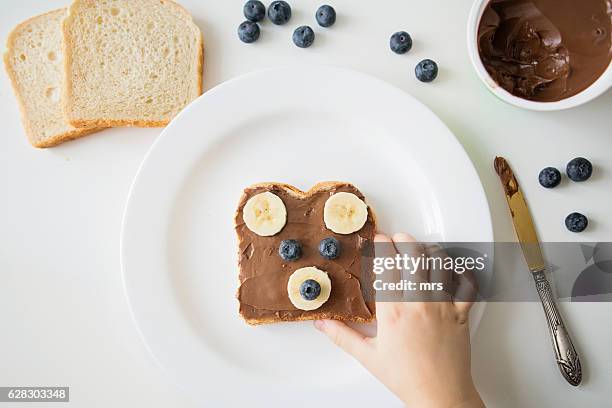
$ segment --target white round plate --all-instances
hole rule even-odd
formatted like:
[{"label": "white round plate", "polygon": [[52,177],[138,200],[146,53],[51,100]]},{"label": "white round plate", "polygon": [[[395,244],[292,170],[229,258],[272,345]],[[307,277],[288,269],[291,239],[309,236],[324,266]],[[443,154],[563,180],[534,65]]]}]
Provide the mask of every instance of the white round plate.
[{"label": "white round plate", "polygon": [[[307,322],[250,327],[240,319],[235,294],[238,280],[236,240],[233,223],[235,209],[244,187],[262,181],[286,182],[305,190],[320,181],[333,180],[349,181],[360,189],[377,214],[380,232],[408,231],[422,241],[460,241],[493,242],[493,232],[488,205],[479,178],[464,150],[444,124],[429,110],[411,96],[380,80],[352,71],[328,67],[292,68],[260,71],[234,79],[212,89],[186,108],[164,131],[147,154],[132,185],[124,216],[121,240],[121,268],[132,315],[149,350],[170,377],[204,403],[227,406],[327,406],[333,403],[354,404],[400,405],[398,401],[357,363],[331,344]],[[473,313],[472,329],[478,325],[485,304],[478,304]]]}]

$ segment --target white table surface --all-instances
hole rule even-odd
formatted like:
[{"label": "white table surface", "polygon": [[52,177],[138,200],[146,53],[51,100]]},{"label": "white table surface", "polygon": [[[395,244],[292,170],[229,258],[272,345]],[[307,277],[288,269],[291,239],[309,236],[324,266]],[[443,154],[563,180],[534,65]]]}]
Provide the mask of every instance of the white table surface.
[{"label": "white table surface", "polygon": [[[0,147],[0,386],[70,385],[72,406],[87,407],[192,407],[199,406],[180,392],[156,366],[144,347],[131,320],[122,288],[119,263],[119,238],[122,212],[130,184],[146,151],[162,130],[158,129],[113,129],[47,150],[36,150],[27,144],[7,76],[0,75],[1,138]],[[318,36],[311,49],[300,50],[291,43],[292,28],[302,24],[314,25],[313,12],[322,1],[306,0],[292,1],[294,14],[288,26],[277,27],[265,22],[260,40],[251,47],[238,42],[235,29],[242,20],[242,1],[182,0],[204,32],[206,45],[205,90],[235,76],[258,69],[292,63],[336,65],[356,69],[382,78],[411,94],[433,109],[456,135],[476,165],[489,199],[497,241],[512,241],[514,235],[499,183],[491,167],[495,155],[505,155],[512,163],[527,195],[543,241],[612,241],[612,161],[612,91],[582,107],[559,113],[536,113],[519,110],[496,99],[480,83],[468,61],[464,36],[471,0],[389,1],[333,0],[339,19],[332,29],[315,28]],[[554,362],[543,314],[538,303],[510,304],[489,304],[473,344],[473,368],[475,380],[487,404],[493,407],[572,406],[593,407],[609,406],[612,399],[611,304],[560,304],[584,364],[584,384],[576,390],[564,382]],[[537,172],[548,164],[562,168],[568,160],[578,155],[591,158],[598,174],[589,183],[566,185],[550,192],[537,185]],[[4,0],[0,17],[0,34],[3,39],[16,24],[29,17],[67,4],[61,0]],[[414,77],[413,66],[423,58],[434,58],[442,69],[434,84],[420,84]],[[387,47],[390,34],[402,28],[412,33],[414,49],[404,57],[392,54]],[[580,236],[567,233],[562,222],[566,214],[577,209],[588,215],[594,226]],[[272,92],[254,98],[275,97]]]}]

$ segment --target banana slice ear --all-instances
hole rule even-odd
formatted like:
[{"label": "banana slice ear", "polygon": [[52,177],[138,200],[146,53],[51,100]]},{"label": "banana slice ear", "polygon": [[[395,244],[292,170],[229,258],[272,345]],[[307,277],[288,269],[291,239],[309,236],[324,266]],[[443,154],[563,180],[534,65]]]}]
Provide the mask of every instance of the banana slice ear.
[{"label": "banana slice ear", "polygon": [[350,234],[360,230],[366,223],[368,216],[368,208],[364,201],[354,194],[346,192],[339,192],[334,194],[325,202],[324,209],[324,221],[327,228],[338,234]]},{"label": "banana slice ear", "polygon": [[282,200],[276,195],[270,192],[265,192],[252,196],[248,200],[243,208],[243,219],[247,227],[256,234],[262,236],[271,236],[276,234],[282,230],[286,223],[287,213],[286,208]]}]

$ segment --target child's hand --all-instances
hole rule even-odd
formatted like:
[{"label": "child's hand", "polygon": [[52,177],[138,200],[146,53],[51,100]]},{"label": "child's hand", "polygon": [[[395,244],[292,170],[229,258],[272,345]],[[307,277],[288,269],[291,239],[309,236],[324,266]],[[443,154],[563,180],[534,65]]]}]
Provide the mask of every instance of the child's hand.
[{"label": "child's hand", "polygon": [[[470,365],[470,341],[468,317],[471,302],[453,302],[450,297],[441,301],[419,301],[377,302],[377,336],[373,338],[366,337],[339,321],[326,320],[315,322],[315,327],[327,335],[334,343],[353,356],[406,404],[413,407],[485,407],[472,381]],[[410,253],[415,250],[415,240],[406,234],[395,234],[392,242],[400,254]],[[421,279],[431,281],[452,280],[453,276],[440,276],[444,272],[420,270],[416,273]],[[458,290],[471,286],[468,277],[459,276]],[[391,239],[383,235],[377,235],[375,242],[388,242],[392,248]]]}]

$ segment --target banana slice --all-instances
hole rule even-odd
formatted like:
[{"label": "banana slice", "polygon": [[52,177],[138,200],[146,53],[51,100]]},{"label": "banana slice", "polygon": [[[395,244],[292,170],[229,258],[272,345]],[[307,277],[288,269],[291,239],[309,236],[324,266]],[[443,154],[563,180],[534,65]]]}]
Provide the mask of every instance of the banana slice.
[{"label": "banana slice", "polygon": [[364,201],[354,194],[345,192],[339,192],[334,194],[325,202],[324,211],[324,221],[327,228],[336,233],[341,234],[350,234],[360,230],[366,223],[368,215],[368,208]]},{"label": "banana slice", "polygon": [[270,192],[263,192],[252,197],[247,201],[243,209],[243,219],[246,225],[251,231],[260,236],[271,236],[280,232],[285,225],[287,216],[286,208],[282,200],[276,195]]},{"label": "banana slice", "polygon": [[[288,295],[291,302],[296,308],[307,311],[316,309],[322,306],[329,298],[331,291],[331,281],[327,273],[315,267],[304,267],[297,270],[290,276],[287,287]],[[318,291],[318,295],[315,293]]]}]

